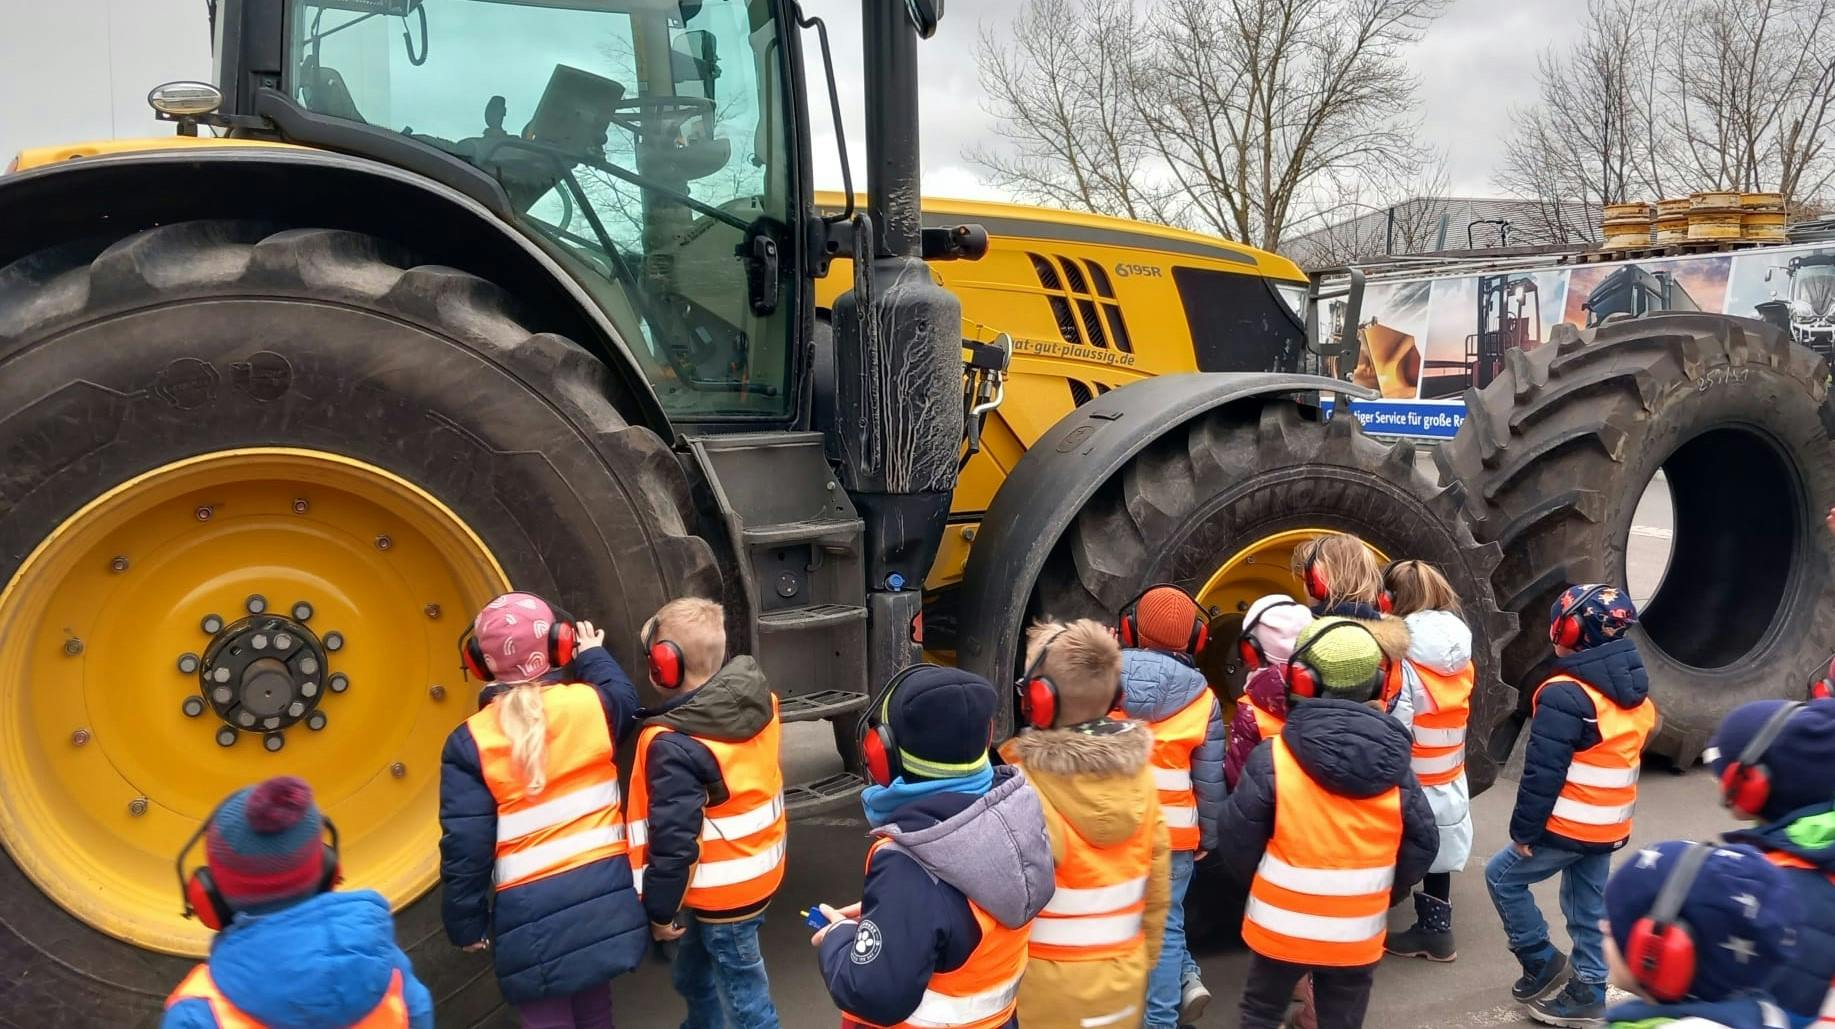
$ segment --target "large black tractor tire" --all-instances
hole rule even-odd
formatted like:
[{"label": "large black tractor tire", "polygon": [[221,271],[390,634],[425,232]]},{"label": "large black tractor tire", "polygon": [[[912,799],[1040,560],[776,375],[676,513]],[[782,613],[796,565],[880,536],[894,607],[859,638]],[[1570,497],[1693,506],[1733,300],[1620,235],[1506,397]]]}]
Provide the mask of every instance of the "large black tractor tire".
[{"label": "large black tractor tire", "polygon": [[1835,499],[1835,452],[1819,414],[1827,394],[1828,365],[1775,328],[1759,321],[1699,314],[1670,314],[1617,322],[1586,332],[1567,332],[1532,352],[1510,351],[1503,374],[1484,390],[1466,393],[1467,419],[1457,437],[1437,454],[1443,482],[1457,485],[1478,539],[1501,546],[1504,556],[1492,579],[1503,609],[1519,614],[1523,631],[1504,650],[1503,675],[1527,695],[1554,659],[1546,634],[1552,602],[1572,582],[1626,583],[1627,542],[1640,498],[1659,469],[1667,478],[1675,516],[1669,567],[1634,631],[1662,723],[1648,750],[1685,766],[1697,759],[1722,716],[1744,701],[1802,694],[1805,672],[1835,644],[1835,591],[1831,591],[1832,544],[1820,523]]},{"label": "large black tractor tire", "polygon": [[[1196,589],[1232,554],[1262,538],[1297,529],[1313,528],[1354,533],[1392,558],[1421,558],[1441,568],[1461,598],[1473,635],[1478,674],[1472,720],[1474,741],[1485,739],[1492,722],[1515,709],[1515,693],[1498,679],[1499,652],[1513,631],[1514,621],[1496,609],[1489,578],[1499,558],[1496,547],[1477,544],[1458,515],[1457,501],[1415,469],[1413,443],[1387,445],[1368,436],[1348,412],[1327,419],[1285,397],[1236,404],[1202,416],[1150,445],[1097,493],[1050,556],[1036,588],[1037,613],[1061,618],[1092,617],[1106,621],[1141,588],[1159,581]],[[1228,894],[1241,893],[1220,875],[1200,874],[1187,901],[1188,930],[1195,938],[1214,937],[1231,931]],[[1468,752],[1468,775],[1473,794],[1488,788],[1496,776],[1496,762],[1476,745]]]},{"label": "large black tractor tire", "polygon": [[[516,587],[547,593],[607,628],[608,644],[625,667],[634,667],[640,623],[662,600],[686,593],[720,596],[720,577],[709,544],[693,534],[688,482],[666,444],[652,430],[631,425],[613,408],[608,369],[572,341],[532,330],[506,294],[490,283],[454,268],[420,265],[391,244],[351,232],[315,229],[271,230],[242,222],[186,222],[38,254],[0,269],[0,565],[3,583],[49,531],[92,499],[129,477],[192,455],[245,446],[301,447],[359,459],[413,482],[447,505],[483,539]],[[0,964],[6,968],[6,1009],[33,1026],[149,1025],[190,961],[140,950],[75,920],[43,895],[10,857],[0,861]],[[444,939],[437,888],[398,913],[399,938],[438,1003],[441,1026],[494,1023],[502,1007],[488,958],[462,954]]]}]

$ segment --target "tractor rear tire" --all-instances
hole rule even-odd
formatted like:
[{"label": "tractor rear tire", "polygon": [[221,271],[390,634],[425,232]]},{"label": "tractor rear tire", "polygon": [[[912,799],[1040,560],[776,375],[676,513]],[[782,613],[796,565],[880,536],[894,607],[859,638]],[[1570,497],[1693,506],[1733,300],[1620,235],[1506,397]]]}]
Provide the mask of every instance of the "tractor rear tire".
[{"label": "tractor rear tire", "polygon": [[1437,453],[1442,482],[1456,484],[1477,538],[1503,548],[1492,582],[1504,609],[1519,614],[1523,632],[1504,650],[1503,676],[1521,690],[1523,705],[1554,659],[1546,635],[1552,603],[1572,583],[1605,582],[1626,585],[1626,546],[1639,500],[1659,469],[1665,473],[1673,504],[1672,557],[1634,632],[1662,722],[1647,750],[1684,766],[1696,761],[1721,718],[1740,703],[1763,698],[1803,696],[1807,671],[1835,645],[1834,547],[1820,523],[1835,500],[1835,451],[1821,417],[1828,391],[1827,363],[1764,322],[1703,314],[1663,314],[1562,334],[1531,352],[1509,351],[1502,376],[1483,390],[1466,393],[1467,419],[1456,438]]},{"label": "tractor rear tire", "polygon": [[[1499,558],[1496,547],[1477,544],[1458,516],[1457,501],[1415,468],[1413,443],[1386,445],[1368,436],[1348,412],[1322,420],[1288,397],[1275,397],[1233,405],[1207,414],[1168,434],[1137,456],[1090,501],[1048,559],[1035,593],[1036,614],[1058,618],[1090,617],[1109,623],[1120,606],[1149,584],[1168,581],[1194,589],[1214,572],[1224,558],[1262,538],[1303,528],[1353,533],[1392,558],[1419,558],[1439,566],[1461,598],[1472,631],[1478,674],[1473,700],[1472,739],[1486,740],[1491,722],[1515,709],[1515,693],[1498,679],[1499,652],[1513,631],[1513,620],[1496,610],[1489,577]],[[1197,875],[1187,905],[1188,931],[1194,938],[1218,940],[1233,930],[1224,894],[1240,893],[1217,875]],[[1483,791],[1496,778],[1497,764],[1482,746],[1468,752],[1467,773],[1473,795]],[[1212,647],[1231,647],[1228,639],[1213,642]]]},{"label": "tractor rear tire", "polygon": [[[640,667],[635,640],[646,616],[672,595],[720,596],[720,578],[710,546],[694,534],[688,482],[666,443],[649,429],[629,424],[613,406],[609,369],[574,342],[532,329],[502,289],[455,268],[421,265],[389,242],[345,231],[202,220],[41,252],[0,269],[0,583],[6,583],[49,532],[97,497],[140,474],[197,455],[241,448],[297,448],[361,462],[412,483],[462,518],[515,586],[553,596],[606,629],[608,646],[627,668]],[[6,966],[6,1008],[38,1026],[156,1024],[161,1001],[193,960],[150,952],[82,922],[51,901],[10,853],[0,864],[0,965]],[[398,936],[435,998],[441,1025],[470,1026],[496,1020],[502,1006],[488,957],[462,954],[444,938],[437,887],[418,898],[399,898]],[[437,751],[406,756],[418,775],[439,767]],[[473,708],[468,690],[442,710],[456,722]],[[455,667],[427,668],[427,682],[456,679]],[[447,619],[455,639],[469,612]],[[406,682],[408,695],[425,696],[427,684]],[[98,639],[89,650],[131,643]]]}]

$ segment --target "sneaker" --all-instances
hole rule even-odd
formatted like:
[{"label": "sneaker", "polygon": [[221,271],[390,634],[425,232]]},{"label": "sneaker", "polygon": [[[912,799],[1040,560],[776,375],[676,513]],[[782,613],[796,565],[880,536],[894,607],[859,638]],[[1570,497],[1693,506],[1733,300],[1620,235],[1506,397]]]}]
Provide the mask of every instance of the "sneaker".
[{"label": "sneaker", "polygon": [[1181,992],[1179,1017],[1182,1025],[1195,1024],[1202,1015],[1211,999],[1212,995],[1198,976],[1193,975],[1184,979]]},{"label": "sneaker", "polygon": [[1560,985],[1568,967],[1568,958],[1563,952],[1545,945],[1537,957],[1531,958],[1519,953],[1518,958],[1524,969],[1523,975],[1511,986],[1511,993],[1518,1002],[1527,1003],[1547,997]]},{"label": "sneaker", "polygon": [[1577,1029],[1592,1029],[1604,1026],[1605,1004],[1605,988],[1603,984],[1581,982],[1571,979],[1564,990],[1554,996],[1529,1003],[1528,1013],[1533,1020],[1547,1025]]},{"label": "sneaker", "polygon": [[1438,962],[1450,962],[1456,959],[1456,949],[1451,926],[1451,904],[1421,892],[1414,895],[1417,918],[1415,925],[1404,932],[1389,934],[1384,947],[1388,952],[1403,957],[1421,957]]}]

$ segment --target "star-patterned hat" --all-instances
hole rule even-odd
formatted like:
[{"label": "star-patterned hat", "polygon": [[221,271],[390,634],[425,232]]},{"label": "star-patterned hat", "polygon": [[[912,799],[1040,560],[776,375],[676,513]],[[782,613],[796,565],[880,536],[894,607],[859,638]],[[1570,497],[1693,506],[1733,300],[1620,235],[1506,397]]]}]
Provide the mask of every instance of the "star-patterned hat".
[{"label": "star-patterned hat", "polygon": [[[1696,968],[1685,999],[1712,1003],[1761,988],[1774,969],[1793,957],[1799,916],[1786,875],[1755,849],[1744,845],[1716,845],[1696,875],[1677,918],[1686,925],[1694,944]],[[1604,893],[1611,932],[1621,954],[1627,953],[1630,934],[1638,920],[1650,914],[1672,868],[1692,843],[1668,840],[1635,852],[1612,874]]]}]

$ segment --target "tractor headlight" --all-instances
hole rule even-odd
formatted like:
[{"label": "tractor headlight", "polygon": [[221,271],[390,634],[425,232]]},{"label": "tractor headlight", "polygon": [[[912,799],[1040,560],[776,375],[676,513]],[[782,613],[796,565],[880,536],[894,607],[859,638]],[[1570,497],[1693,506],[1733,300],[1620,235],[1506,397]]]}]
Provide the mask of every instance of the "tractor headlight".
[{"label": "tractor headlight", "polygon": [[1811,320],[1815,318],[1816,314],[1815,310],[1809,302],[1801,299],[1797,299],[1790,302],[1790,308],[1793,318],[1800,320]]}]

